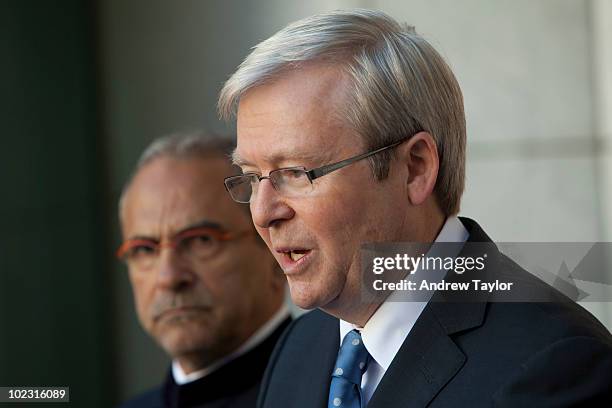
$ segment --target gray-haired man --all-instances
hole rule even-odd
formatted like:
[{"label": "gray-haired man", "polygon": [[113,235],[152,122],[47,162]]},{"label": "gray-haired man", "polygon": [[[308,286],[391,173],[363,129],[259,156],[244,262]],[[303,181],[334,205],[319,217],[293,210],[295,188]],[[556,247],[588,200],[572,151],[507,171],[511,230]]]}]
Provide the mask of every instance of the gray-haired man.
[{"label": "gray-haired man", "polygon": [[203,134],[188,134],[166,137],[153,142],[143,154],[131,179],[126,186],[120,202],[120,217],[124,241],[117,255],[127,263],[139,319],[143,327],[174,360],[163,386],[132,399],[123,407],[254,407],[263,372],[276,341],[289,322],[288,311],[283,305],[285,284],[274,259],[256,234],[247,211],[231,200],[224,192],[222,178],[233,171],[227,159],[234,145],[231,140],[209,137]]},{"label": "gray-haired man", "polygon": [[[458,83],[444,60],[421,36],[379,11],[356,10],[327,13],[297,21],[256,46],[223,88],[219,102],[220,113],[228,119],[237,107],[238,142],[233,161],[242,168],[243,175],[226,179],[226,187],[235,201],[249,203],[255,226],[285,272],[294,302],[300,307],[322,309],[303,316],[288,328],[270,362],[259,402],[262,407],[311,407],[534,406],[562,406],[605,401],[612,391],[612,351],[610,334],[589,313],[537,282],[539,290],[562,301],[544,304],[475,302],[460,304],[429,302],[361,302],[360,249],[365,242],[492,242],[475,221],[457,218],[464,181],[466,133],[462,97]],[[503,261],[489,267],[492,271],[527,280],[527,273],[497,252],[493,258]]]}]

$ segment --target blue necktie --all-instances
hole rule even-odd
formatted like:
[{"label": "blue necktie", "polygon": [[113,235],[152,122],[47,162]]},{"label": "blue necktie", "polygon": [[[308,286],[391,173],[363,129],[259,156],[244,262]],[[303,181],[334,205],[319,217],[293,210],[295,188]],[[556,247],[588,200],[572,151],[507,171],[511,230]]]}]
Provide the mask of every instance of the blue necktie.
[{"label": "blue necktie", "polygon": [[344,338],[338,354],[332,377],[328,402],[328,408],[362,408],[361,385],[361,379],[364,372],[366,371],[369,358],[369,354],[362,342],[360,333],[356,330],[352,330]]}]

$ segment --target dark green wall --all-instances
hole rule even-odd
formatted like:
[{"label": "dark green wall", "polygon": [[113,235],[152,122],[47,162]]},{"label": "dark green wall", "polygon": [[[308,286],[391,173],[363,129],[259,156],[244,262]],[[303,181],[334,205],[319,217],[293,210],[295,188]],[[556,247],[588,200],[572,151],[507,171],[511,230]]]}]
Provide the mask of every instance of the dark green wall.
[{"label": "dark green wall", "polygon": [[105,219],[104,149],[100,141],[96,108],[95,16],[90,1],[3,1],[0,7],[0,80],[2,84],[0,139],[0,386],[70,386],[72,407],[108,407],[114,399],[114,385],[111,380],[110,332],[107,317],[108,272],[107,223]]}]

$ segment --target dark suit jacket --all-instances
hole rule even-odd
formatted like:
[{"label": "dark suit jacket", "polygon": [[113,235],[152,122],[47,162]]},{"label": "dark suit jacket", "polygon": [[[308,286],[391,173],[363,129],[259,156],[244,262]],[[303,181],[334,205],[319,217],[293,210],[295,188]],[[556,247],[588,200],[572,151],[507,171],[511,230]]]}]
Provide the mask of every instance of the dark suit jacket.
[{"label": "dark suit jacket", "polygon": [[[368,408],[419,407],[525,407],[612,406],[612,338],[607,330],[591,315],[581,307],[523,270],[497,251],[498,261],[492,269],[505,276],[514,276],[520,281],[531,281],[553,301],[536,303],[466,302],[453,303],[430,301],[420,316],[383,377],[369,403]],[[313,311],[293,322],[279,341],[269,364],[262,386],[258,406],[265,408],[307,408],[326,407],[330,380],[340,343],[338,319],[319,311]],[[471,242],[490,242],[489,238],[473,220],[461,219],[469,232]]]},{"label": "dark suit jacket", "polygon": [[282,333],[292,321],[288,318],[266,339],[252,350],[233,360],[201,379],[182,385],[176,384],[170,369],[163,385],[138,396],[124,403],[120,408],[185,408],[189,407],[216,408],[251,408],[255,407],[260,384],[267,364],[274,347]]}]

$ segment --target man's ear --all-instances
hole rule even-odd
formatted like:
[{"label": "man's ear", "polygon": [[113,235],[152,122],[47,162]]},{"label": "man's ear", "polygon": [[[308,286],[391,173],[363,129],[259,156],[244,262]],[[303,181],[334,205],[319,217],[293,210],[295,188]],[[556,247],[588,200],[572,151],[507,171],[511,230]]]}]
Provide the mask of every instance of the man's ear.
[{"label": "man's ear", "polygon": [[436,144],[432,136],[427,132],[422,131],[414,135],[408,140],[398,147],[398,152],[400,160],[407,170],[406,184],[408,199],[412,205],[421,205],[432,193],[435,187],[439,168],[439,158]]}]

